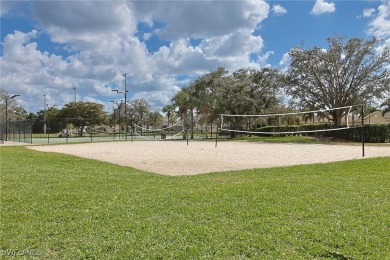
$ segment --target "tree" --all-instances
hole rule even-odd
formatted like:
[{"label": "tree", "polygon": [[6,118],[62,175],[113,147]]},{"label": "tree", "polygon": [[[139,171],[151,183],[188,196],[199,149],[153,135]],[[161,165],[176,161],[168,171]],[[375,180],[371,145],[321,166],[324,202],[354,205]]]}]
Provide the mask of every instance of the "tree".
[{"label": "tree", "polygon": [[[240,69],[233,73],[233,75],[229,77],[224,77],[224,87],[217,90],[217,102],[216,106],[219,112],[222,113],[238,115],[253,114],[260,114],[265,112],[280,104],[281,98],[278,97],[278,71],[268,68],[263,68],[262,70],[246,69]],[[233,117],[229,119],[232,129],[236,129],[241,128],[244,121],[244,117]],[[252,122],[248,121],[248,126],[250,126]],[[235,132],[231,132],[232,136],[234,136]]]},{"label": "tree", "polygon": [[[269,68],[265,68],[261,70],[247,69],[239,69],[231,75],[227,75],[227,71],[223,68],[218,68],[217,70],[204,75],[195,81],[191,86],[181,89],[172,100],[173,104],[178,108],[184,122],[187,122],[187,115],[189,110],[192,117],[194,110],[200,113],[202,119],[206,124],[218,118],[220,114],[254,114],[263,112],[279,105],[281,100],[278,96],[278,91],[279,87],[278,83],[279,77],[278,71]],[[243,122],[243,117],[236,117],[226,120],[231,120],[231,127],[236,130]],[[192,123],[193,119],[191,118],[191,129],[193,129]]]},{"label": "tree", "polygon": [[42,110],[38,112],[41,114],[43,119],[43,114],[46,113],[46,120],[49,130],[51,133],[58,132],[62,131],[66,125],[66,120],[65,120],[62,118],[60,118],[60,110],[53,106],[49,108],[45,111]]},{"label": "tree", "polygon": [[[175,106],[179,108],[179,112],[181,117],[183,128],[188,128],[187,121],[187,114],[190,107],[191,106],[190,101],[190,93],[188,88],[182,88],[172,99],[172,101]],[[183,135],[183,139],[185,139],[187,135]]]},{"label": "tree", "polygon": [[383,108],[382,113],[383,117],[387,112],[390,112],[390,96],[388,99],[387,97],[387,101],[386,99],[380,106],[382,110]]},{"label": "tree", "polygon": [[70,123],[79,128],[79,136],[83,136],[84,128],[87,126],[91,126],[101,124],[106,120],[107,116],[104,110],[104,106],[101,104],[89,102],[84,102],[72,102],[64,105],[64,107],[58,112],[57,116],[61,118],[67,118],[68,123]]},{"label": "tree", "polygon": [[[390,61],[390,52],[389,48],[384,48],[379,52],[377,47],[381,44],[377,39],[365,40],[355,38],[351,39],[345,43],[342,37],[336,36],[328,39],[329,47],[326,51],[318,47],[307,50],[300,48],[294,48],[289,52],[292,62],[285,78],[286,92],[291,97],[293,102],[306,109],[310,110],[329,109],[365,103],[374,98],[380,98],[390,91],[389,86],[389,80],[390,72],[386,70],[386,66]],[[329,113],[329,118],[338,127],[341,123],[341,118],[345,115],[346,111],[334,110]]]},{"label": "tree", "polygon": [[175,106],[172,104],[170,104],[163,107],[162,111],[164,114],[165,112],[167,116],[168,126],[168,128],[172,120],[172,117],[175,111]]},{"label": "tree", "polygon": [[206,139],[208,136],[208,129],[207,124],[211,123],[217,119],[222,112],[217,106],[218,94],[217,96],[218,90],[222,89],[226,86],[227,72],[224,67],[220,67],[216,69],[216,70],[206,74],[197,79],[191,86],[191,93],[194,97],[194,101],[197,111],[200,116],[200,121],[206,125],[205,132]]},{"label": "tree", "polygon": [[163,117],[158,110],[153,112],[149,112],[147,124],[149,127],[154,128],[156,129],[161,128],[163,121]]},{"label": "tree", "polygon": [[7,114],[8,120],[14,120],[18,118],[24,118],[28,115],[27,114],[26,110],[20,105],[19,106],[18,99],[16,98],[10,98],[13,96],[8,94],[6,90],[2,88],[0,88],[0,118],[4,119],[5,121],[6,107],[6,99],[7,101]]},{"label": "tree", "polygon": [[147,123],[147,121],[150,111],[150,106],[148,102],[146,100],[142,99],[137,99],[130,102],[129,107],[127,110],[128,113],[130,113],[130,124],[133,125],[133,124],[137,125],[141,127],[145,127]]}]

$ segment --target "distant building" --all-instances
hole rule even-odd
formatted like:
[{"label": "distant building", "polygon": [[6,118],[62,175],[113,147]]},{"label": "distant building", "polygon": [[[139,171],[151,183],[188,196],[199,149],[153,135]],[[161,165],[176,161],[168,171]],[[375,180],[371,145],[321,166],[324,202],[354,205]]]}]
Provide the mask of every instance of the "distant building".
[{"label": "distant building", "polygon": [[390,112],[388,112],[384,115],[382,115],[382,111],[378,110],[370,114],[365,117],[364,118],[364,123],[367,124],[390,124]]}]

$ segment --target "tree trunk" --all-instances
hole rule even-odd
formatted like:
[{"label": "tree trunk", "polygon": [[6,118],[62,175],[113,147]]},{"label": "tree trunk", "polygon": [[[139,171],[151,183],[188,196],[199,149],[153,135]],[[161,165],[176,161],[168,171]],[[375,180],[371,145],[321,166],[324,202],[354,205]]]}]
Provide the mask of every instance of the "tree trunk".
[{"label": "tree trunk", "polygon": [[83,137],[83,133],[85,126],[81,126],[80,129],[79,133],[79,137]]},{"label": "tree trunk", "polygon": [[341,125],[342,117],[341,119],[341,114],[339,110],[334,110],[334,112],[333,110],[331,114],[332,116],[332,121],[335,127],[340,127]]}]

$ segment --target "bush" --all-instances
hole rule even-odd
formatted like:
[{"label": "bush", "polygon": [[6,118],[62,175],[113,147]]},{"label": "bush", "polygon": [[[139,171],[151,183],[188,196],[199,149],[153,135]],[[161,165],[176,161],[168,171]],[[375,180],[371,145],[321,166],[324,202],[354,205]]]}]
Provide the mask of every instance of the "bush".
[{"label": "bush", "polygon": [[[301,125],[279,126],[267,126],[256,129],[260,132],[278,132],[282,133],[275,136],[281,136],[292,135],[294,132],[301,131],[328,130],[330,131],[317,132],[315,133],[301,133],[304,135],[321,135],[329,137],[334,137],[356,142],[362,141],[362,127],[354,127],[346,129],[331,131],[335,127],[330,124],[312,124],[308,125]],[[364,141],[372,143],[383,143],[390,142],[390,124],[372,124],[364,126]],[[263,136],[267,134],[257,134],[260,136]],[[283,133],[284,132],[291,132],[291,134]]]}]

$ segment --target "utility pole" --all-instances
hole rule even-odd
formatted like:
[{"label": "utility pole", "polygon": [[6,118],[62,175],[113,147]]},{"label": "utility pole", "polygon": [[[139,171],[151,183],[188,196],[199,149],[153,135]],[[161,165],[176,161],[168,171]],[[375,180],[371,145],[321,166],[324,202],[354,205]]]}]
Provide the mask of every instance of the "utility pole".
[{"label": "utility pole", "polygon": [[125,140],[127,140],[127,88],[126,84],[127,78],[127,73],[123,73],[125,74],[121,74],[123,75],[125,79],[124,84],[125,91],[124,91],[125,107]]},{"label": "utility pole", "polygon": [[125,106],[124,113],[124,124],[125,140],[127,140],[127,82],[126,84],[127,78],[127,73],[125,73],[121,75],[123,75],[125,79],[124,84],[124,92],[117,90],[116,89],[112,90],[118,93],[124,94],[124,102]]},{"label": "utility pole", "polygon": [[44,112],[43,110],[44,114],[44,127],[43,131],[44,129],[44,134],[46,134],[46,96],[45,94],[43,95],[44,99],[44,105],[43,103],[44,107]]},{"label": "utility pole", "polygon": [[73,86],[74,94],[74,101],[76,104],[77,99],[76,101],[76,89],[78,88],[74,87]]}]

